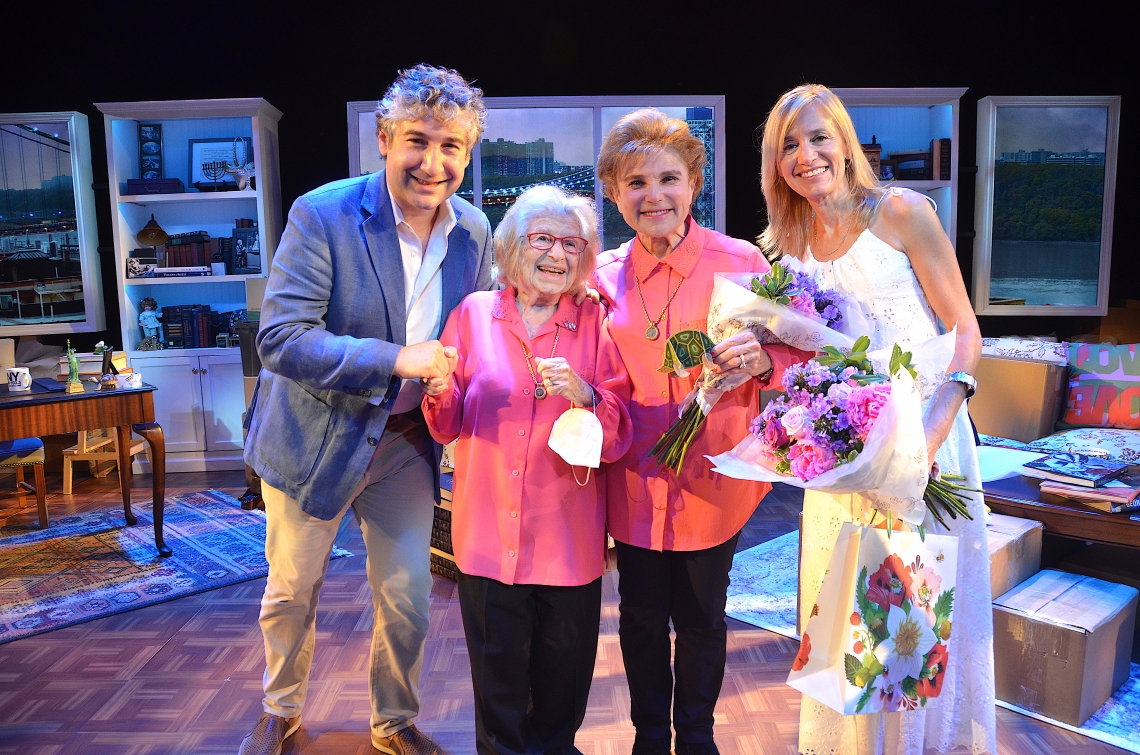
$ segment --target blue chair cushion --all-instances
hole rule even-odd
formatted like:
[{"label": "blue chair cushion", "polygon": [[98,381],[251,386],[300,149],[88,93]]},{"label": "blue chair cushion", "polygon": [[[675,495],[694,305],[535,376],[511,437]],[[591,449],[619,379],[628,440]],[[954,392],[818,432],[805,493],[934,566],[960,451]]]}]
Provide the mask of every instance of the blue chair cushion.
[{"label": "blue chair cushion", "polygon": [[44,463],[45,459],[44,445],[38,437],[0,442],[0,466],[19,466],[40,463]]}]

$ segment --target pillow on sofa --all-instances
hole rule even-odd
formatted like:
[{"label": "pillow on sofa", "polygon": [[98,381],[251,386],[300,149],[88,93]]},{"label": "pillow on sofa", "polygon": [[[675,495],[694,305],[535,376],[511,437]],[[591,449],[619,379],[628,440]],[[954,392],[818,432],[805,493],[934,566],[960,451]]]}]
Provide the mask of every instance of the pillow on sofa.
[{"label": "pillow on sofa", "polygon": [[1065,427],[1108,427],[1140,430],[1140,344],[1119,345],[1071,343],[1069,347],[1070,378],[1067,409],[1059,426]]},{"label": "pillow on sofa", "polygon": [[1045,453],[1083,453],[1094,456],[1103,457],[1132,464],[1140,464],[1140,432],[1131,430],[1096,428],[1079,428],[1056,433],[1028,444],[1027,450]]}]

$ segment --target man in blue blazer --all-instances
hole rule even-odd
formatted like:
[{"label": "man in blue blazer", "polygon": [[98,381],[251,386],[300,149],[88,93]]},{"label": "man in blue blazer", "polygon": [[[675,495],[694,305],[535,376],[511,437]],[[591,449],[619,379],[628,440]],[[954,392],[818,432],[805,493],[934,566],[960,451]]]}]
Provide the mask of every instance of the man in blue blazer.
[{"label": "man in blue blazer", "polygon": [[373,593],[374,615],[370,672],[372,745],[389,755],[427,755],[439,749],[411,723],[419,708],[418,688],[431,584],[429,548],[434,503],[438,499],[440,447],[429,437],[420,408],[421,383],[449,375],[458,357],[436,339],[451,310],[470,292],[491,288],[491,230],[484,214],[455,195],[484,123],[483,95],[454,71],[422,65],[402,72],[377,105],[378,142],[387,165],[380,173],[325,185],[296,200],[270,272],[256,344],[263,366],[247,416],[246,462],[262,477],[267,523],[268,578],[259,621],[266,644],[263,714],[240,748],[241,755],[275,755],[300,723],[314,649],[316,604],[340,521],[350,507],[361,527],[368,553],[367,576]]}]

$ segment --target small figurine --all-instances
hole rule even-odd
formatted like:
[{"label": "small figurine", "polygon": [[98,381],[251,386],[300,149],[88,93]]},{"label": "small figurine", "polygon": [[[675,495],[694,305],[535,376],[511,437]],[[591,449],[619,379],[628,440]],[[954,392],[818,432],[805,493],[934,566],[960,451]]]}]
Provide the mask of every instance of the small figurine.
[{"label": "small figurine", "polygon": [[66,354],[69,366],[69,373],[66,388],[66,393],[80,393],[85,391],[79,377],[79,360],[74,349],[70,346],[70,341],[68,338]]},{"label": "small figurine", "polygon": [[152,337],[157,341],[161,341],[160,331],[162,313],[158,311],[158,306],[156,300],[151,297],[146,297],[140,303],[141,311],[138,318],[139,325],[142,328],[144,339],[149,341]]}]

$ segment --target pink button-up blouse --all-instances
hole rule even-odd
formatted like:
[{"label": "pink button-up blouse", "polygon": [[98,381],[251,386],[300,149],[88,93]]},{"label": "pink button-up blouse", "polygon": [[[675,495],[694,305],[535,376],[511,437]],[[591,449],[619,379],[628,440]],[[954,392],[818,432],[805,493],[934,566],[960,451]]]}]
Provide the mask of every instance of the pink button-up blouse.
[{"label": "pink button-up blouse", "polygon": [[[678,415],[679,408],[700,373],[693,369],[686,378],[660,373],[667,336],[684,329],[706,329],[715,272],[767,272],[770,266],[754,245],[701,227],[692,221],[683,242],[662,261],[650,254],[637,239],[599,256],[595,278],[599,290],[610,305],[608,333],[616,347],[618,359],[606,367],[617,376],[605,385],[627,402],[634,429],[631,449],[607,471],[609,533],[620,542],[656,550],[698,550],[720,545],[741,529],[770,487],[767,483],[737,480],[713,473],[706,455],[715,455],[731,449],[746,436],[751,419],[759,413],[759,389],[779,384],[784,368],[812,356],[785,346],[764,346],[774,365],[773,375],[764,383],[754,380],[723,396],[711,412],[686,455],[681,476],[660,467],[648,452]],[[647,339],[646,329],[663,311],[657,340]],[[644,307],[634,278],[639,280]]]},{"label": "pink button-up blouse", "polygon": [[[592,470],[584,487],[574,481],[587,479],[587,468],[571,467],[547,445],[551,430],[558,417],[572,405],[566,399],[552,394],[536,400],[534,379],[528,369],[523,346],[535,357],[563,356],[582,379],[596,386],[609,375],[595,372],[597,363],[617,364],[613,348],[604,333],[605,311],[588,300],[579,308],[569,296],[563,296],[554,315],[530,338],[516,305],[514,289],[472,293],[452,312],[439,340],[458,349],[459,361],[448,391],[435,398],[424,395],[422,405],[431,435],[441,444],[456,440],[452,511],[452,541],[458,567],[463,573],[491,578],[506,584],[584,585],[603,575],[605,554],[605,487],[603,470]],[[632,435],[628,409],[613,393],[600,389],[596,414],[603,428],[602,462],[612,462],[626,452]]]}]

